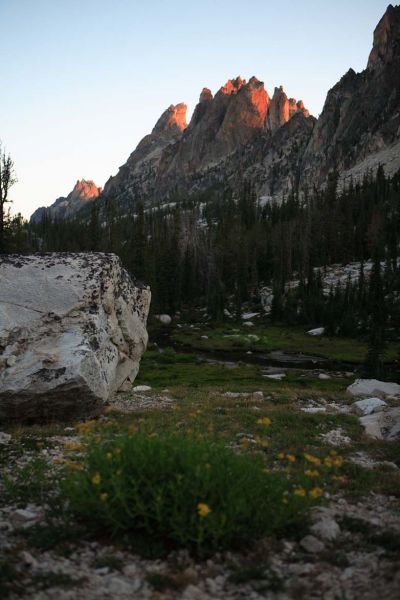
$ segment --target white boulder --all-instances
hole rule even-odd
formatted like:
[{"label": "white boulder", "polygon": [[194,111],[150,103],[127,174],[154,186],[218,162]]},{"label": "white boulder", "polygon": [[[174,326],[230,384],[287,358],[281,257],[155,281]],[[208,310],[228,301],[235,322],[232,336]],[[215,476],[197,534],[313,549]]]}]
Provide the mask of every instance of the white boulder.
[{"label": "white boulder", "polygon": [[361,416],[368,415],[383,410],[385,406],[387,406],[386,402],[379,398],[373,398],[369,398],[357,401],[352,404],[352,411]]},{"label": "white boulder", "polygon": [[146,324],[150,301],[150,291],[148,287],[134,283],[121,265],[119,258],[113,254],[90,253],[54,253],[25,256],[9,255],[0,260],[0,350],[5,367],[0,371],[0,419],[29,420],[48,418],[67,418],[91,412],[107,401],[113,392],[130,387],[138,371],[140,359],[146,347],[148,338]]},{"label": "white boulder", "polygon": [[395,383],[384,382],[374,379],[358,379],[347,388],[347,392],[354,396],[376,396],[380,397],[393,396],[400,396],[400,385]]}]

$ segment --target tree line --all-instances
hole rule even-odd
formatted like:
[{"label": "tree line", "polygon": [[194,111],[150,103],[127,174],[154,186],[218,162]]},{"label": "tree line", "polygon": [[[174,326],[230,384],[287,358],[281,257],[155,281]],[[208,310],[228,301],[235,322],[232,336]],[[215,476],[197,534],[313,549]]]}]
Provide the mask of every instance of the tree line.
[{"label": "tree line", "polygon": [[[260,207],[253,187],[246,185],[235,191],[219,187],[189,198],[177,197],[165,205],[149,207],[140,199],[133,198],[130,206],[119,209],[116,201],[111,198],[92,203],[89,211],[70,221],[52,219],[45,215],[41,223],[29,225],[17,217],[4,223],[3,251],[100,251],[117,253],[130,273],[151,286],[153,311],[173,313],[183,307],[206,306],[208,314],[215,319],[222,319],[226,306],[239,315],[244,302],[259,302],[259,289],[268,284],[274,291],[271,320],[294,325],[317,326],[323,324],[332,335],[369,336],[380,357],[385,338],[395,339],[400,329],[400,269],[399,259],[400,237],[400,172],[389,178],[380,167],[376,174],[367,173],[362,180],[338,192],[338,174],[332,174],[325,189],[291,194],[280,204],[269,202]],[[359,281],[336,286],[324,293],[322,281],[325,268],[336,263],[343,265],[355,261],[361,262]],[[373,261],[372,274],[368,281],[363,272],[365,261]],[[300,285],[288,291],[286,283],[295,278]]]}]

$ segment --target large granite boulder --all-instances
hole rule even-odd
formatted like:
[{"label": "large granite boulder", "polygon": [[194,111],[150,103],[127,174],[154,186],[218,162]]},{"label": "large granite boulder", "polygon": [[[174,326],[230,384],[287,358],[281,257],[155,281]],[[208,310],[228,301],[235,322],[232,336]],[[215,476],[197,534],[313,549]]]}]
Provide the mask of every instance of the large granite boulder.
[{"label": "large granite boulder", "polygon": [[96,410],[116,391],[129,388],[138,371],[141,356],[145,350],[148,339],[146,324],[150,301],[150,289],[132,281],[116,255],[96,253],[53,253],[25,256],[11,255],[0,258],[0,419],[11,420],[63,419],[82,415]]}]

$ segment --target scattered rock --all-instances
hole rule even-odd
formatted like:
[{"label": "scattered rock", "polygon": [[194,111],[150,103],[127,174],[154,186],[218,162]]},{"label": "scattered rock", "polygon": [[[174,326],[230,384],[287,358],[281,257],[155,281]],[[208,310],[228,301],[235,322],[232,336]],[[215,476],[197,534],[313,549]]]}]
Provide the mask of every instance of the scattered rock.
[{"label": "scattered rock", "polygon": [[12,435],[4,432],[0,432],[0,445],[5,445],[7,444],[11,441]]},{"label": "scattered rock", "polygon": [[395,383],[384,382],[374,379],[358,379],[347,388],[347,392],[354,396],[376,396],[382,398],[382,397],[391,396],[400,397],[400,385]]},{"label": "scattered rock", "polygon": [[376,413],[369,414],[360,418],[360,422],[364,426],[366,434],[372,438],[390,441],[396,441],[400,440],[400,406]]},{"label": "scattered rock", "polygon": [[352,404],[352,411],[359,415],[359,416],[363,416],[378,412],[382,410],[387,406],[386,402],[378,398],[370,398],[366,399],[357,401]]},{"label": "scattered rock", "polygon": [[246,321],[253,319],[255,317],[259,316],[259,313],[257,312],[249,312],[248,313],[244,313],[242,314],[242,318],[245,322]]},{"label": "scattered rock", "polygon": [[44,516],[44,511],[42,507],[29,506],[25,509],[17,509],[10,514],[10,520],[14,527],[26,529],[34,525],[43,520]]},{"label": "scattered rock", "polygon": [[170,325],[172,323],[172,319],[170,315],[166,314],[162,314],[158,315],[155,315],[155,318],[162,324],[166,326]]},{"label": "scattered rock", "polygon": [[281,380],[286,377],[286,374],[284,373],[279,373],[275,374],[264,374],[263,377],[274,380]]},{"label": "scattered rock", "polygon": [[390,461],[377,461],[375,460],[365,452],[360,451],[349,457],[349,460],[355,464],[360,466],[366,469],[371,470],[381,467],[398,471],[399,467],[394,463]]},{"label": "scattered rock", "polygon": [[313,525],[310,530],[312,534],[321,540],[326,541],[332,541],[337,538],[340,533],[340,528],[337,522],[332,518],[328,516],[324,516]]},{"label": "scattered rock", "polygon": [[152,388],[150,386],[146,385],[139,385],[134,387],[133,388],[132,392],[137,392],[141,393],[142,392],[146,392],[151,391]]},{"label": "scattered rock", "polygon": [[330,445],[337,447],[342,447],[351,445],[352,441],[350,437],[344,434],[342,428],[338,428],[325,433],[320,436],[322,440]]},{"label": "scattered rock", "polygon": [[256,391],[252,393],[252,396],[254,400],[264,400],[264,395],[263,391]]},{"label": "scattered rock", "polygon": [[242,323],[242,326],[249,327],[254,327],[254,323],[250,321],[246,321]]},{"label": "scattered rock", "polygon": [[324,550],[325,547],[323,543],[319,539],[312,535],[306,535],[300,542],[300,544],[307,552],[312,553],[318,553]]},{"label": "scattered rock", "polygon": [[329,374],[325,373],[320,373],[318,376],[319,379],[322,380],[327,380],[331,379],[331,376]]}]

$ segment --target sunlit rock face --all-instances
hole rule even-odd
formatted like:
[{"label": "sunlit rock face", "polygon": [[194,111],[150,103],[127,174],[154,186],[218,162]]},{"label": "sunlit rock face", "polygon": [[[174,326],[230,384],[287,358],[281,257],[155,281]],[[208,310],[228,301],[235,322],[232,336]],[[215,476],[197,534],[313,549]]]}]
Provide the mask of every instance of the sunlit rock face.
[{"label": "sunlit rock face", "polygon": [[[283,140],[284,146],[276,152],[275,133],[295,115],[301,113],[304,122],[309,116],[302,103],[286,98],[287,110],[284,118],[275,118],[273,128],[267,126],[272,103],[263,83],[253,76],[248,82],[239,76],[226,82],[214,95],[209,88],[203,88],[189,124],[182,117],[178,127],[167,126],[177,107],[171,107],[162,116],[151,134],[143,139],[118,174],[106,183],[104,195],[115,198],[117,202],[128,205],[139,198],[148,203],[170,199],[176,192],[189,195],[228,181],[230,186],[241,186],[248,175],[257,188],[269,190],[272,186],[265,183],[272,178],[265,171],[269,163],[263,159],[262,149],[266,147],[268,155],[279,163],[289,155],[289,165],[283,168],[286,191],[288,178],[294,180],[298,156],[293,162],[293,153],[288,151],[287,132],[277,137]],[[302,147],[309,138],[314,121],[311,117],[308,124],[298,122],[292,129],[296,135],[296,143]],[[253,173],[255,168],[263,174],[258,180],[253,180]],[[275,171],[276,187],[280,185],[281,178]]]},{"label": "sunlit rock face", "polygon": [[294,98],[288,98],[281,85],[279,88],[275,88],[274,94],[270,104],[266,126],[272,132],[274,131],[289,121],[297,112],[301,112],[305,117],[309,117],[309,111],[304,106],[304,104],[301,100],[297,102]]},{"label": "sunlit rock face", "polygon": [[393,175],[400,167],[400,6],[394,7],[390,5],[375,30],[373,48],[370,54],[367,69],[358,74],[351,68],[328,93],[322,113],[317,123],[302,163],[302,173],[300,185],[317,186],[323,185],[331,171],[339,171],[340,178],[339,183],[341,187],[352,180],[356,182],[369,170],[374,173],[381,163],[388,175]]},{"label": "sunlit rock face", "polygon": [[248,83],[240,77],[229,81],[221,87],[214,98],[207,88],[203,89],[191,120],[178,145],[173,149],[173,153],[166,153],[162,158],[158,175],[158,182],[162,190],[169,187],[169,183],[172,179],[191,174],[218,163],[239,148],[252,142],[263,129],[269,104],[269,98],[263,83],[252,77]]},{"label": "sunlit rock face", "polygon": [[68,219],[72,218],[86,205],[99,197],[101,190],[93,181],[83,179],[77,181],[72,191],[67,197],[60,197],[49,207],[41,207],[34,212],[31,217],[31,222],[37,223],[41,221],[45,215],[53,219]]},{"label": "sunlit rock face", "polygon": [[51,253],[29,256],[9,255],[0,259],[0,420],[32,421],[78,417],[99,410],[114,392],[130,388],[139,368],[139,362],[148,342],[146,323],[150,301],[150,289],[133,281],[122,267],[119,258],[112,254],[90,253],[71,254],[61,253]]}]

